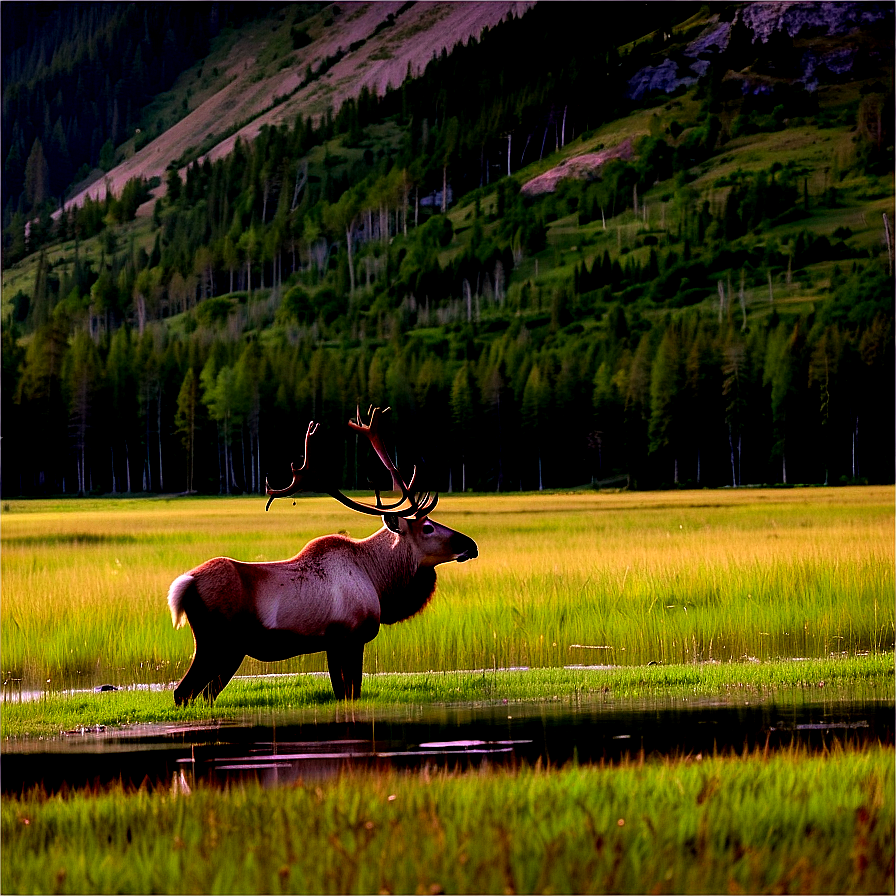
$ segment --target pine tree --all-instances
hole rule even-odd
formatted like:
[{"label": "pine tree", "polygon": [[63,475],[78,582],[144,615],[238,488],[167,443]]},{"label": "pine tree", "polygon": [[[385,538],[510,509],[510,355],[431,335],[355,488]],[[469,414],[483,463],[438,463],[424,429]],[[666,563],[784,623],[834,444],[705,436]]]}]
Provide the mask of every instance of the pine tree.
[{"label": "pine tree", "polygon": [[50,196],[50,171],[40,139],[35,138],[25,166],[24,187],[27,208],[31,210],[37,209],[43,205]]}]

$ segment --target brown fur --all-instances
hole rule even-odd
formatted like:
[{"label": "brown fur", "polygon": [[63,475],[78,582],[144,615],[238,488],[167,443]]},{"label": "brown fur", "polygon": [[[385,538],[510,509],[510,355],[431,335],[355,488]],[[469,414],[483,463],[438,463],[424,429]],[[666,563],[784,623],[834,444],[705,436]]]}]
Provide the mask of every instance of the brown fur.
[{"label": "brown fur", "polygon": [[435,567],[421,567],[408,582],[395,584],[380,594],[381,615],[380,620],[382,624],[393,624],[410,618],[424,609],[432,598],[437,584]]},{"label": "brown fur", "polygon": [[424,609],[436,591],[436,564],[475,557],[478,552],[472,539],[425,518],[401,521],[400,533],[384,528],[362,541],[332,534],[314,540],[290,560],[252,564],[218,556],[172,582],[168,601],[176,628],[188,620],[196,643],[192,665],[174,691],[175,703],[182,704],[202,694],[212,701],[229,681],[246,655],[269,662],[307,653],[326,650],[331,681],[337,700],[360,697],[364,645],[375,637],[381,624],[392,624],[408,619]]}]

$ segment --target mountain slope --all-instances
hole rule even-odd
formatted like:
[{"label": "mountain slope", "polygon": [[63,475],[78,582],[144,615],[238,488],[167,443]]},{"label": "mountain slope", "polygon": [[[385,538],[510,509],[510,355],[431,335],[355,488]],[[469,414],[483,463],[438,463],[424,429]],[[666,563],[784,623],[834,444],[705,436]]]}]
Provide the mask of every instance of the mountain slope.
[{"label": "mountain slope", "polygon": [[[200,158],[219,159],[231,152],[237,139],[252,140],[263,127],[293,122],[297,116],[319,118],[331,107],[335,112],[347,97],[357,97],[363,87],[382,96],[388,87],[397,88],[409,73],[416,76],[432,58],[507,18],[519,15],[535,3],[524,0],[497,0],[487,3],[344,3],[335,16],[332,6],[300,24],[312,42],[296,51],[291,48],[289,10],[244,31],[241,40],[215,52],[181,79],[192,82],[196,68],[215,67],[226,84],[201,102],[174,126],[109,171],[103,179],[75,193],[65,205],[81,205],[86,197],[101,200],[109,189],[117,196],[128,181],[138,177],[164,179],[168,167],[201,144],[205,149]],[[323,60],[339,59],[321,76],[307,82],[306,67],[318,71]],[[163,185],[153,192],[157,197],[165,194]]]}]

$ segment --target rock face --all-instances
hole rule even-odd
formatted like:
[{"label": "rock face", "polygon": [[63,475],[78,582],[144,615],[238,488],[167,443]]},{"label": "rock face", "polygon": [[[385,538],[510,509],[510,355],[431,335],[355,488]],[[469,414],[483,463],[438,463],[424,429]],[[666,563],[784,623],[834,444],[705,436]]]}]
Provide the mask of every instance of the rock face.
[{"label": "rock face", "polygon": [[686,69],[670,57],[664,60],[660,65],[643,69],[630,79],[628,86],[628,96],[638,101],[653,92],[669,93],[682,86],[686,88],[692,86],[704,75],[711,65],[711,58],[727,48],[730,36],[731,22],[718,22],[718,17],[714,16],[707,28],[693,41],[684,48],[679,55],[684,57],[687,62]]},{"label": "rock face", "polygon": [[818,29],[821,34],[832,35],[845,34],[860,26],[881,20],[893,8],[890,4],[850,2],[759,2],[746,5],[739,13],[742,20],[753,33],[753,40],[765,43],[774,31],[784,31],[791,37],[795,37],[805,28]]},{"label": "rock face", "polygon": [[613,158],[632,158],[632,140],[627,140],[617,146],[598,152],[587,153],[567,159],[557,166],[529,181],[521,187],[521,193],[529,197],[553,192],[561,180],[568,178],[586,179],[595,176],[600,167]]},{"label": "rock face", "polygon": [[[824,36],[846,35],[859,27],[881,21],[892,15],[892,4],[869,2],[794,2],[761,2],[745,4],[737,11],[736,19],[743,23],[752,34],[753,43],[766,43],[774,32],[782,31],[794,38],[807,29]],[[699,36],[676,54],[678,61],[670,57],[657,65],[640,70],[629,82],[627,96],[638,101],[655,92],[669,93],[679,88],[693,86],[713,63],[713,58],[724,52],[728,45],[732,23],[719,21],[716,15]],[[806,52],[802,61],[804,76],[800,80],[809,89],[816,88],[815,72],[823,66],[836,75],[850,72],[856,57],[855,48],[837,48],[823,54],[813,51]]]}]

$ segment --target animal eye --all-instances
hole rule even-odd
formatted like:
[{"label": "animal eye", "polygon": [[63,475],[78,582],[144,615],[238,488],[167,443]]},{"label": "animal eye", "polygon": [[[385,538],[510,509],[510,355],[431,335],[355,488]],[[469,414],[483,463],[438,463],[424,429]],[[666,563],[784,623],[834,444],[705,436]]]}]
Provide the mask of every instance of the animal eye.
[{"label": "animal eye", "polygon": [[434,526],[429,523],[425,523],[421,530],[425,534],[431,534],[434,530]]}]

